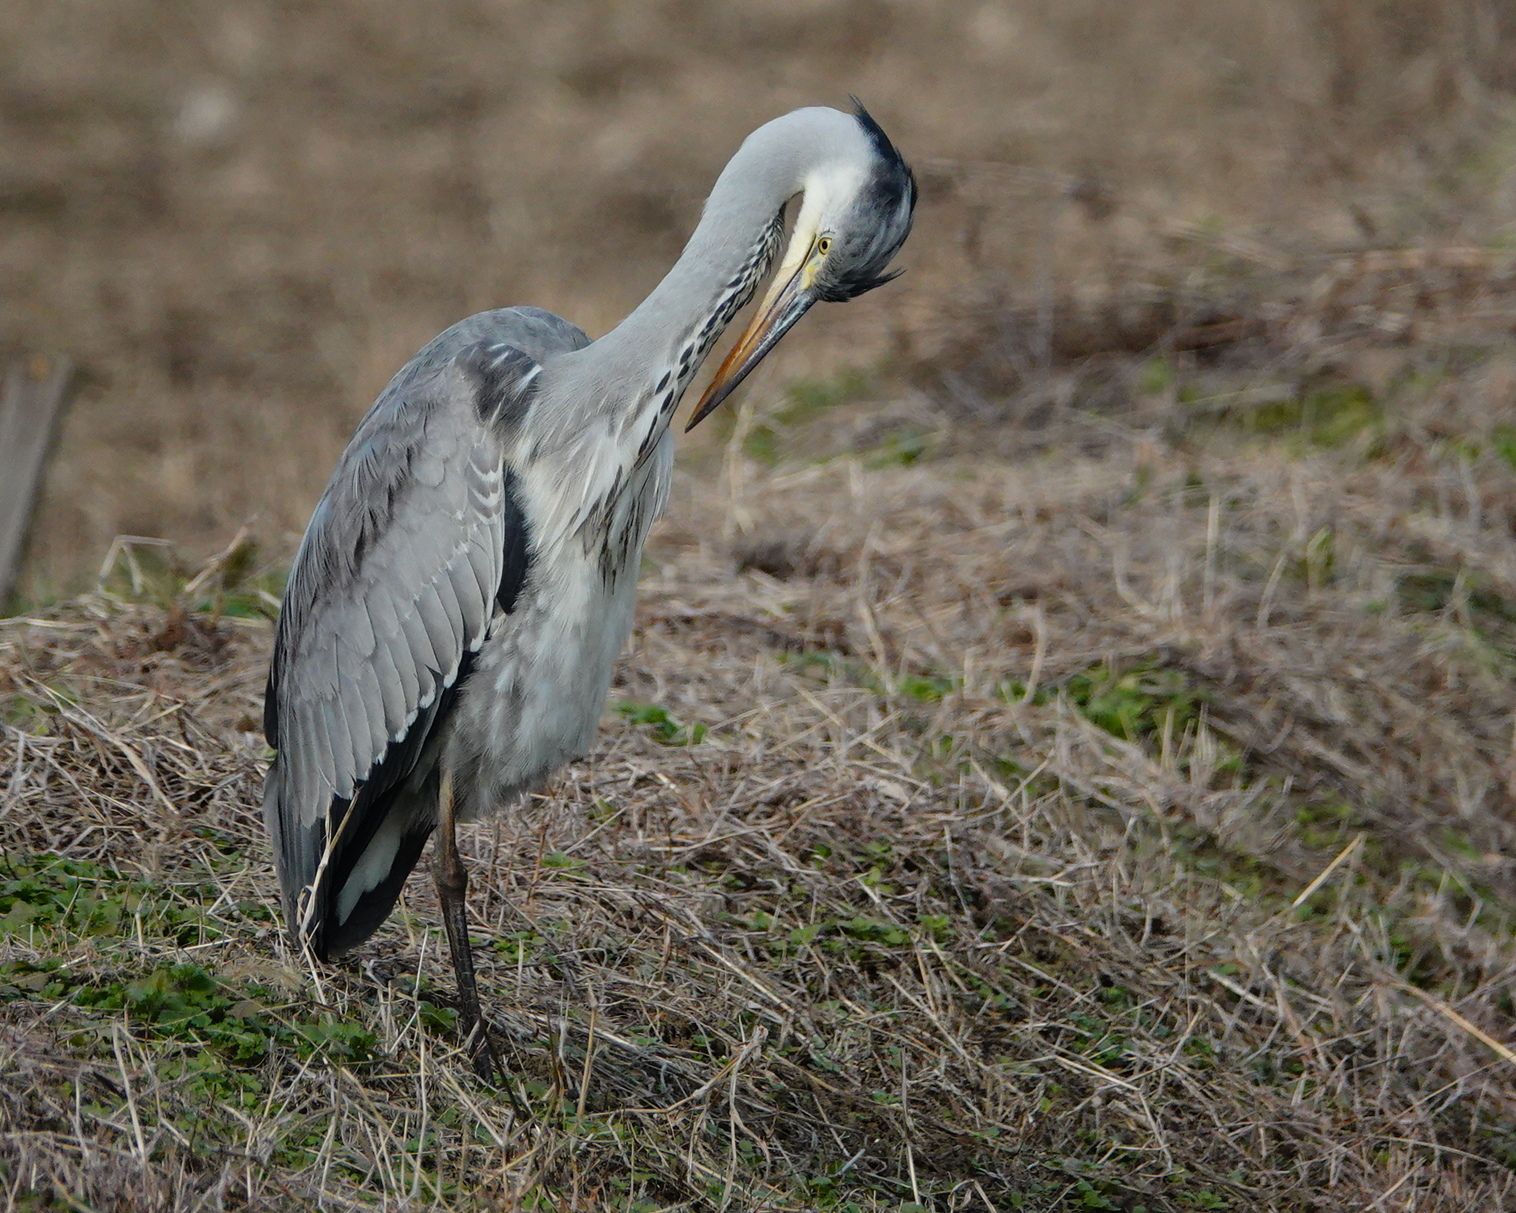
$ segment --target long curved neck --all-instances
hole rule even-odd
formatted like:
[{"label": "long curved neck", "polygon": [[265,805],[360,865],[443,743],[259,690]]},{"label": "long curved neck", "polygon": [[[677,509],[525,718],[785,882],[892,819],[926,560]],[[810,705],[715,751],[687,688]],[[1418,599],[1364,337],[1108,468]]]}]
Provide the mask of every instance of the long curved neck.
[{"label": "long curved neck", "polygon": [[809,108],[791,112],[760,127],[748,137],[720,175],[706,203],[699,223],[670,272],[622,323],[571,358],[577,371],[595,379],[586,395],[606,404],[623,403],[637,409],[645,393],[671,394],[674,404],[736,312],[745,304],[771,264],[782,236],[782,213],[786,203],[803,189],[809,172],[859,136],[853,118],[833,109]]},{"label": "long curved neck", "polygon": [[755,280],[767,270],[767,264],[753,265],[755,254],[761,252],[787,203],[801,188],[803,150],[794,139],[774,138],[769,124],[748,139],[722,172],[705,204],[700,221],[674,265],[649,295],[601,341],[624,354],[634,350],[669,352],[716,313],[721,299],[743,275]]}]

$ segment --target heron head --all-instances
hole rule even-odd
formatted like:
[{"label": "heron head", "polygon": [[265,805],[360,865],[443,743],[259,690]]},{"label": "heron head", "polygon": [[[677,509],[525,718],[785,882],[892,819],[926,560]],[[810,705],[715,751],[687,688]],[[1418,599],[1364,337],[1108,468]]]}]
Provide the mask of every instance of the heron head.
[{"label": "heron head", "polygon": [[794,324],[818,301],[846,302],[899,276],[887,268],[911,231],[917,188],[913,173],[887,135],[856,99],[852,129],[806,176],[801,189],[801,203],[785,254],[770,286],[747,327],[716,372],[685,429],[690,430],[719,406]]}]

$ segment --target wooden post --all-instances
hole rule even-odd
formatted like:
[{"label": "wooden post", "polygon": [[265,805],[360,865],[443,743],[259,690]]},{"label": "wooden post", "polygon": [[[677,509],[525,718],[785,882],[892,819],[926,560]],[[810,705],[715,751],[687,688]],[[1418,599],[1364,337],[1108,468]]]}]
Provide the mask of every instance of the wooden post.
[{"label": "wooden post", "polygon": [[62,414],[73,372],[69,362],[38,357],[10,366],[0,396],[0,606],[9,597],[15,586],[32,512],[42,484],[42,474]]}]

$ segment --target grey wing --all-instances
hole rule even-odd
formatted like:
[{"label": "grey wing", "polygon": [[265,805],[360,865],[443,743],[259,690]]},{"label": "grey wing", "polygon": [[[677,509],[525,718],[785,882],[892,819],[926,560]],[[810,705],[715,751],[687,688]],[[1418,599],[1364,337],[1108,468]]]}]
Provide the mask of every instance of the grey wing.
[{"label": "grey wing", "polygon": [[545,357],[554,342],[576,349],[584,335],[546,314],[514,309],[465,320],[431,343],[391,383],[359,426],[314,513],[292,569],[280,618],[265,703],[265,735],[278,752],[265,785],[264,806],[291,931],[324,957],[344,950],[371,933],[387,915],[434,822],[436,747],[450,706],[496,614],[509,612],[528,572],[529,538],[501,440],[528,410],[540,363],[503,335],[510,333]]}]

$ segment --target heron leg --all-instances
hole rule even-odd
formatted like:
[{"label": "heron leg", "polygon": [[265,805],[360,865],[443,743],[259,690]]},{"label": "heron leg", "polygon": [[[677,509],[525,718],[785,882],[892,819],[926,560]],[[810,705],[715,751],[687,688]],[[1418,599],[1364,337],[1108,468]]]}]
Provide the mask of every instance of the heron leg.
[{"label": "heron leg", "polygon": [[477,1074],[488,1082],[496,1071],[495,1058],[482,1017],[468,932],[466,901],[468,873],[457,847],[452,774],[444,763],[441,778],[438,812],[438,831],[434,847],[434,876],[440,900],[459,992],[461,1030]]}]

